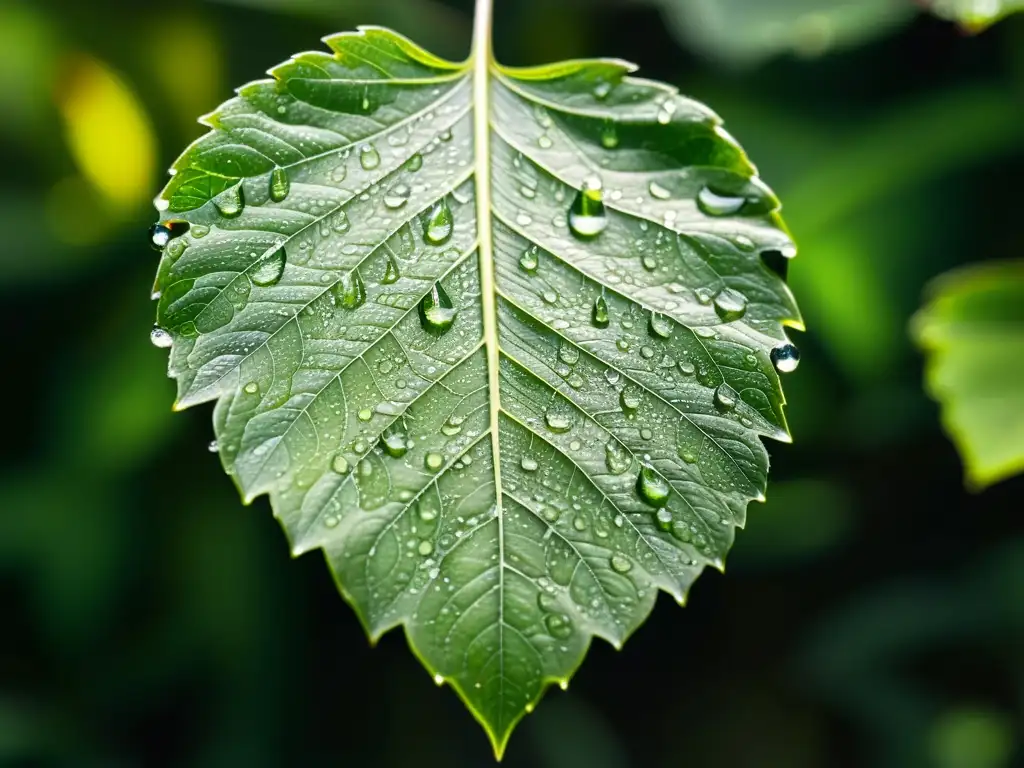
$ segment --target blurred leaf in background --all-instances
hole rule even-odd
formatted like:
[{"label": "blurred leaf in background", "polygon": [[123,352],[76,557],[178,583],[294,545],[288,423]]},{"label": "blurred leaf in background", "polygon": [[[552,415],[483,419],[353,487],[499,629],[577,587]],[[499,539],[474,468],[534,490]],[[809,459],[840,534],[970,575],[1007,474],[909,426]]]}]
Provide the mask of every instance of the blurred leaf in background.
[{"label": "blurred leaf in background", "polygon": [[921,2],[943,18],[959,22],[965,27],[973,31],[979,31],[1010,14],[1024,9],[1024,0],[921,0]]},{"label": "blurred leaf in background", "polygon": [[1024,260],[990,263],[949,273],[932,283],[928,305],[914,318],[913,333],[929,359],[926,373],[927,389],[943,405],[943,422],[964,458],[968,482],[979,489],[1024,470]]}]

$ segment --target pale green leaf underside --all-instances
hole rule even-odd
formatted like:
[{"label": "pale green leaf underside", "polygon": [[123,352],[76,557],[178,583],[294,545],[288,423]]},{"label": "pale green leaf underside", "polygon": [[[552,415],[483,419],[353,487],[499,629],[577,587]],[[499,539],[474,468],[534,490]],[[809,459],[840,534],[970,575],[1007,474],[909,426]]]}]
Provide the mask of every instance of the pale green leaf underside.
[{"label": "pale green leaf underside", "polygon": [[[219,455],[247,501],[266,492],[297,554],[323,548],[341,590],[374,638],[400,624],[430,673],[456,687],[501,751],[513,726],[551,682],[569,679],[594,635],[619,646],[649,613],[659,588],[682,600],[704,565],[721,565],[750,500],[764,497],[768,459],[759,437],[787,438],[780,384],[769,355],[800,318],[785,283],[762,263],[761,252],[793,254],[773,197],[712,113],[666,86],[629,77],[630,66],[614,61],[569,62],[535,70],[490,70],[488,110],[474,111],[472,69],[436,59],[392,32],[370,28],[326,39],[332,52],[298,54],[205,119],[213,130],[186,151],[158,202],[164,222],[188,221],[192,229],[166,246],[157,279],[159,325],[174,339],[169,371],[179,384],[178,407],[214,400]],[[604,230],[589,240],[574,233],[569,210],[580,190],[601,180]],[[490,130],[490,158],[474,155],[474,120]],[[428,313],[436,284],[452,310]],[[490,169],[491,190],[476,189],[479,168]],[[491,232],[482,258],[477,232]]]},{"label": "pale green leaf underside", "polygon": [[1024,471],[1024,304],[1024,262],[1009,261],[971,267],[945,275],[933,286],[931,300],[914,319],[913,329],[918,342],[928,355],[926,381],[929,391],[942,406],[943,423],[962,454],[969,484],[980,488]]}]

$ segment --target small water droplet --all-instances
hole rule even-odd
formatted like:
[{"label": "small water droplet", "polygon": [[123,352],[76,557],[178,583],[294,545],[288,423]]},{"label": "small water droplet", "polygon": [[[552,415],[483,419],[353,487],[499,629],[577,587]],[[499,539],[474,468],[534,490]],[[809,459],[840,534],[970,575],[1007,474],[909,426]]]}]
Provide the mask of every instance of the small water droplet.
[{"label": "small water droplet", "polygon": [[398,265],[392,255],[388,254],[384,273],[381,278],[381,283],[387,285],[393,284],[401,277]]},{"label": "small water droplet", "polygon": [[250,276],[252,283],[262,287],[273,286],[279,281],[285,268],[287,258],[285,248],[281,247],[272,253],[263,257],[257,264]]},{"label": "small water droplet", "polygon": [[648,188],[650,195],[656,199],[663,200],[667,200],[671,198],[671,192],[656,181],[650,181]]},{"label": "small water droplet", "polygon": [[411,172],[416,172],[422,167],[423,161],[422,154],[416,153],[409,158],[404,165],[405,169]]},{"label": "small water droplet", "polygon": [[725,216],[739,213],[747,202],[745,197],[719,193],[709,186],[705,186],[699,191],[697,199],[699,208],[706,214],[712,216]]},{"label": "small water droplet", "polygon": [[432,542],[428,540],[423,540],[418,544],[417,550],[421,556],[428,556],[434,551],[434,546]]},{"label": "small water droplet", "polygon": [[461,432],[465,417],[460,415],[452,414],[441,428],[441,432],[446,436],[453,437]]},{"label": "small water droplet", "polygon": [[353,310],[363,305],[366,299],[366,293],[365,286],[359,272],[355,271],[342,276],[330,289],[334,298],[336,305],[348,310]]},{"label": "small water droplet", "polygon": [[359,148],[359,158],[360,164],[364,170],[372,170],[378,167],[380,163],[380,155],[374,146],[369,143],[364,143]]},{"label": "small water droplet", "polygon": [[752,251],[756,248],[754,241],[750,238],[744,235],[739,235],[734,240],[735,245],[741,250],[748,252]]},{"label": "small water droplet", "polygon": [[734,389],[728,384],[723,382],[715,389],[715,404],[718,409],[724,411],[731,411],[736,407],[738,395]]},{"label": "small water droplet", "polygon": [[730,288],[725,288],[715,296],[714,301],[715,310],[719,317],[725,322],[731,322],[740,319],[745,315],[747,308],[747,300],[745,296],[737,290]]},{"label": "small water droplet", "polygon": [[545,421],[549,430],[555,433],[564,433],[569,431],[573,425],[573,419],[571,413],[567,410],[561,407],[551,406],[545,413]]},{"label": "small water droplet", "polygon": [[155,325],[150,334],[150,339],[153,345],[159,348],[168,348],[172,346],[173,342],[172,336],[165,330]]},{"label": "small water droplet", "polygon": [[439,282],[435,283],[429,292],[424,296],[419,305],[419,312],[423,329],[429,333],[439,335],[448,331],[455,321],[459,311],[453,307],[453,303]]},{"label": "small water droplet", "polygon": [[441,198],[427,213],[423,220],[423,232],[425,241],[429,244],[438,245],[442,244],[450,238],[453,228],[453,215],[448,205],[447,198]]},{"label": "small water droplet", "polygon": [[610,322],[609,311],[604,295],[601,295],[596,298],[592,309],[591,318],[592,324],[598,328],[607,328]]},{"label": "small water droplet", "polygon": [[593,92],[595,99],[600,100],[606,99],[611,90],[611,84],[606,81],[602,80],[595,84]]},{"label": "small water droplet", "polygon": [[568,219],[569,228],[576,237],[583,239],[590,239],[597,236],[606,229],[608,221],[603,200],[601,181],[594,176],[584,181],[582,188],[577,194],[570,208]]},{"label": "small water droplet", "polygon": [[269,187],[269,192],[271,200],[275,202],[281,202],[287,197],[290,191],[290,181],[287,172],[284,168],[278,167],[271,172]]},{"label": "small water droplet", "polygon": [[570,342],[564,340],[560,343],[558,355],[560,360],[567,365],[575,365],[578,361],[580,357],[580,350]]},{"label": "small water droplet", "polygon": [[642,468],[637,480],[636,489],[641,499],[652,507],[659,508],[665,507],[669,499],[670,493],[670,487],[666,479],[652,467],[645,464]]},{"label": "small water droplet", "polygon": [[259,393],[259,384],[255,381],[249,381],[244,387],[244,392],[251,395]]},{"label": "small water droplet", "polygon": [[425,457],[424,463],[427,469],[433,472],[437,471],[444,465],[444,458],[440,453],[430,452]]},{"label": "small water droplet", "polygon": [[521,461],[521,466],[524,471],[529,472],[533,472],[537,470],[539,465],[537,461],[533,457],[524,456]]},{"label": "small water droplet", "polygon": [[771,360],[777,371],[781,373],[790,373],[796,370],[799,365],[800,359],[800,353],[798,348],[792,344],[788,343],[779,346],[773,349],[770,356]]},{"label": "small water droplet", "polygon": [[672,119],[677,107],[675,101],[668,99],[662,104],[657,117],[658,124],[667,125]]},{"label": "small water droplet", "polygon": [[373,415],[373,411],[369,408],[362,408],[357,413],[357,417],[360,421],[367,422],[371,420]]},{"label": "small water droplet", "polygon": [[550,137],[545,134],[538,137],[538,145],[543,149],[548,149],[552,147],[553,143]]},{"label": "small water droplet", "polygon": [[244,190],[240,182],[224,192],[214,200],[214,204],[220,215],[226,218],[236,218],[243,212],[245,204]]},{"label": "small water droplet", "polygon": [[638,388],[630,387],[625,387],[620,394],[620,404],[624,412],[632,412],[638,409],[642,401],[642,396]]},{"label": "small water droplet", "polygon": [[559,297],[557,292],[551,289],[548,289],[543,292],[542,297],[545,303],[553,305],[557,303]]},{"label": "small water droplet", "polygon": [[152,247],[156,250],[161,251],[169,244],[172,239],[179,237],[189,231],[190,225],[184,221],[168,221],[152,225],[149,230],[149,237]]},{"label": "small water droplet", "polygon": [[628,573],[632,568],[632,562],[626,557],[619,553],[615,553],[610,559],[611,568],[616,572],[620,574]]},{"label": "small water droplet", "polygon": [[532,245],[525,250],[520,258],[519,263],[520,268],[526,272],[531,274],[535,273],[539,265],[539,249],[537,245]]},{"label": "small water droplet", "polygon": [[678,453],[679,457],[687,464],[696,464],[699,458],[699,453],[687,447],[680,447]]},{"label": "small water droplet", "polygon": [[411,194],[411,190],[409,186],[403,183],[398,183],[391,187],[385,195],[383,199],[385,206],[391,209],[398,209],[404,206],[408,201]]},{"label": "small water droplet", "polygon": [[208,444],[207,448],[210,453],[219,453],[219,445],[217,440],[213,440]]}]

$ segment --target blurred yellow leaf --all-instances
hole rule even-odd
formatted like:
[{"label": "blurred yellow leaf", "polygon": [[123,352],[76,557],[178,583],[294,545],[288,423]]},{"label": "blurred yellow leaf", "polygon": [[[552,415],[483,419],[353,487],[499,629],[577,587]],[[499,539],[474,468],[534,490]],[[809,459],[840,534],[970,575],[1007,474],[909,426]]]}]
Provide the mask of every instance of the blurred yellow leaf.
[{"label": "blurred yellow leaf", "polygon": [[63,119],[69,149],[82,174],[116,209],[128,209],[149,200],[155,181],[156,141],[151,123],[137,96],[122,79],[101,61],[83,54],[76,54],[70,60],[56,94],[56,102]]}]

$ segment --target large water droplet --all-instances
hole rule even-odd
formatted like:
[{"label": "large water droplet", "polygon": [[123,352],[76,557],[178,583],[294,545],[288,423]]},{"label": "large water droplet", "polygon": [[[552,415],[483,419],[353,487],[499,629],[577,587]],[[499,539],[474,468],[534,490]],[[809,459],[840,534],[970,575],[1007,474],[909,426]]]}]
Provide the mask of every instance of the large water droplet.
[{"label": "large water droplet", "polygon": [[723,216],[737,214],[742,210],[747,201],[745,197],[722,194],[716,191],[709,186],[705,186],[699,191],[697,199],[699,208],[706,214],[712,216]]},{"label": "large water droplet", "polygon": [[636,489],[641,499],[650,506],[657,508],[662,508],[667,504],[670,494],[670,486],[666,479],[651,466],[643,466],[637,480]]},{"label": "large water droplet", "polygon": [[386,261],[385,270],[381,280],[381,284],[389,285],[397,282],[401,275],[397,264],[392,255],[389,254]]},{"label": "large water droplet", "polygon": [[360,164],[364,170],[372,170],[378,167],[380,163],[380,155],[374,146],[368,142],[359,146],[359,158]]},{"label": "large water droplet", "polygon": [[656,312],[652,312],[649,321],[649,329],[651,334],[660,338],[666,339],[671,336],[673,329],[672,321],[663,314]]},{"label": "large water droplet", "polygon": [[446,199],[443,198],[433,206],[426,215],[423,221],[423,228],[424,238],[428,244],[438,245],[444,243],[450,238],[453,228],[453,216]]},{"label": "large water droplet", "polygon": [[381,437],[381,444],[386,453],[393,458],[401,458],[408,452],[408,436],[398,430],[387,433]]},{"label": "large water droplet", "polygon": [[656,181],[651,181],[648,186],[648,190],[651,196],[659,200],[667,200],[671,198],[671,192]]},{"label": "large water droplet", "polygon": [[454,308],[451,300],[439,282],[435,283],[427,294],[420,302],[419,311],[422,326],[427,333],[442,334],[449,330],[457,317],[458,310]]},{"label": "large water droplet", "polygon": [[234,218],[239,216],[244,209],[245,203],[244,189],[240,183],[235,186],[228,189],[214,200],[214,204],[220,215],[226,218]]},{"label": "large water droplet", "polygon": [[342,453],[337,453],[332,461],[331,467],[334,472],[338,474],[346,474],[349,470],[350,466],[348,461]]},{"label": "large water droplet", "polygon": [[389,189],[383,198],[385,206],[391,209],[398,209],[404,206],[409,200],[411,193],[409,186],[403,183],[398,183]]},{"label": "large water droplet", "polygon": [[567,639],[572,635],[573,629],[571,621],[566,615],[562,614],[553,613],[547,615],[544,620],[545,625],[549,633],[556,639]]},{"label": "large water droplet", "polygon": [[741,293],[731,288],[725,288],[714,297],[714,304],[716,312],[721,319],[726,322],[731,322],[740,319],[745,315],[747,308],[747,298]]},{"label": "large water droplet", "polygon": [[573,421],[572,414],[565,408],[556,406],[552,406],[545,412],[545,421],[549,430],[556,433],[564,433],[569,431],[573,425]]},{"label": "large water droplet", "polygon": [[606,465],[609,471],[614,475],[620,475],[626,472],[633,464],[632,457],[626,447],[616,439],[612,438],[605,446],[605,453]]},{"label": "large water droplet", "polygon": [[629,413],[637,410],[642,402],[642,396],[639,389],[632,387],[625,387],[620,394],[620,403],[623,411]]},{"label": "large water droplet", "polygon": [[619,574],[624,574],[629,572],[632,567],[631,561],[623,555],[619,553],[615,553],[611,557],[609,562],[612,569]]},{"label": "large water droplet", "polygon": [[150,227],[149,232],[150,243],[155,250],[161,251],[169,244],[172,239],[179,237],[189,231],[190,227],[189,223],[185,221],[179,220],[177,221],[168,221],[155,224]]},{"label": "large water droplet", "polygon": [[172,336],[165,330],[155,325],[150,334],[150,339],[153,345],[159,348],[168,348],[172,346],[173,342]]},{"label": "large water droplet", "polygon": [[607,328],[610,322],[609,311],[605,297],[601,294],[595,301],[592,310],[591,316],[592,324],[598,328]]},{"label": "large water droplet", "polygon": [[275,202],[281,202],[287,197],[290,191],[290,181],[287,172],[284,168],[278,167],[271,172],[269,187],[269,192],[271,200]]},{"label": "large water droplet", "polygon": [[570,342],[564,340],[560,343],[558,355],[560,361],[568,365],[574,365],[579,361],[580,355],[580,350]]},{"label": "large water droplet", "polygon": [[718,409],[722,411],[731,411],[736,407],[738,396],[737,392],[728,384],[723,382],[715,389],[715,404]]},{"label": "large water droplet", "polygon": [[538,462],[533,458],[528,456],[524,456],[521,460],[521,466],[524,471],[529,472],[533,472],[537,470],[539,466]]},{"label": "large water droplet", "polygon": [[251,274],[251,279],[254,284],[261,287],[272,286],[280,280],[286,264],[286,252],[283,246],[260,260]]},{"label": "large water droplet", "polygon": [[366,302],[366,290],[360,272],[356,271],[351,273],[345,274],[330,288],[336,305],[348,310],[355,310]]},{"label": "large water droplet", "polygon": [[585,180],[570,208],[568,219],[569,228],[574,235],[582,239],[588,239],[596,237],[607,228],[608,221],[603,200],[602,186],[600,179],[593,177]]},{"label": "large water droplet", "polygon": [[427,469],[432,472],[436,472],[441,469],[444,463],[444,458],[442,454],[434,452],[430,452],[425,456],[424,463]]},{"label": "large water droplet", "polygon": [[792,344],[788,343],[779,346],[773,349],[770,356],[772,362],[776,369],[781,373],[789,373],[796,370],[800,361],[800,353],[798,348]]},{"label": "large water droplet", "polygon": [[531,274],[535,273],[539,265],[539,249],[537,245],[532,245],[525,250],[520,258],[519,263],[520,268],[526,272]]}]

